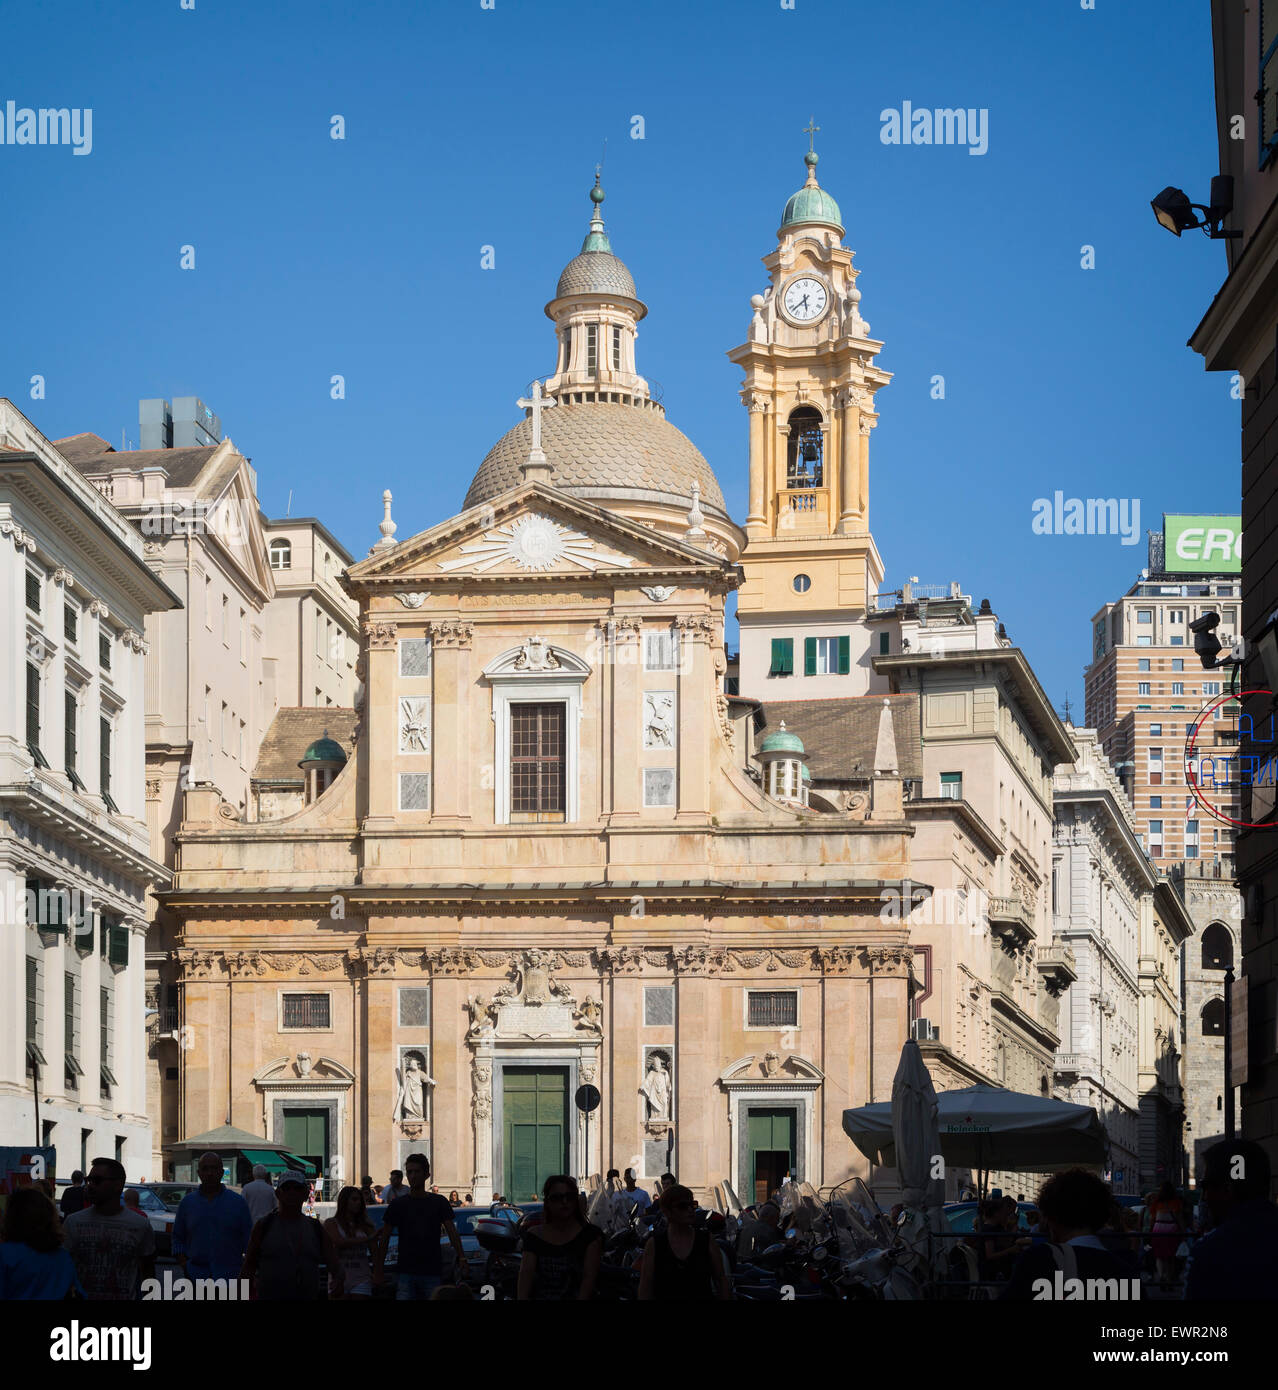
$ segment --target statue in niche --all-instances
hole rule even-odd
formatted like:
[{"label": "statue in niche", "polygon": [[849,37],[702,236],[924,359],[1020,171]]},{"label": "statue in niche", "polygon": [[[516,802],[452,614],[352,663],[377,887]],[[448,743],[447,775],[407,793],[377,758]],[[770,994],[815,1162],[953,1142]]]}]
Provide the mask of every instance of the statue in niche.
[{"label": "statue in niche", "polygon": [[423,1121],[425,1117],[426,1086],[434,1084],[422,1066],[419,1054],[411,1052],[404,1057],[403,1067],[397,1070],[398,1089],[394,1109],[393,1119],[404,1121]]},{"label": "statue in niche", "polygon": [[647,1071],[641,1091],[647,1102],[649,1120],[668,1120],[670,1116],[671,1088],[671,1079],[664,1057],[659,1053],[653,1053],[648,1060]]}]

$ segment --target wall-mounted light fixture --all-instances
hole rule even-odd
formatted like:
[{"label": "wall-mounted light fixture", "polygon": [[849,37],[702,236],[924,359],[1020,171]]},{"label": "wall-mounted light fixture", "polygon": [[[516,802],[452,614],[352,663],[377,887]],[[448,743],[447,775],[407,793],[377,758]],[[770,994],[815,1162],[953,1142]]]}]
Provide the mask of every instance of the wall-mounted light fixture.
[{"label": "wall-mounted light fixture", "polygon": [[[1233,177],[1229,175],[1217,175],[1211,180],[1210,206],[1194,204],[1181,189],[1170,186],[1162,190],[1151,202],[1151,207],[1160,225],[1179,237],[1184,230],[1205,229],[1211,239],[1231,239],[1243,236],[1241,230],[1223,230],[1220,224],[1233,210]],[[1204,214],[1201,221],[1195,218],[1195,210]]]}]

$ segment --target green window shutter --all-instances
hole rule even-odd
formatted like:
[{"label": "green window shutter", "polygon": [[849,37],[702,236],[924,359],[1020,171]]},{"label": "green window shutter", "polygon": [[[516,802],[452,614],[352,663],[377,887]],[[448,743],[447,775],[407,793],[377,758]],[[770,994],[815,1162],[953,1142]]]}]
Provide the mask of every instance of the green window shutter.
[{"label": "green window shutter", "polygon": [[124,967],[128,965],[129,955],[129,936],[128,929],[121,925],[113,925],[110,932],[109,947],[109,965]]},{"label": "green window shutter", "polygon": [[794,669],[793,656],[793,639],[782,639],[783,643],[783,670],[784,674],[792,674]]},{"label": "green window shutter", "polygon": [[885,655],[890,654],[890,634],[882,631],[879,635],[879,655]]},{"label": "green window shutter", "polygon": [[27,921],[41,932],[65,936],[68,929],[68,897],[59,891],[53,882],[36,877],[28,876],[25,885],[27,893]]},{"label": "green window shutter", "polygon": [[843,635],[838,638],[838,675],[848,674],[850,670],[850,636]]},{"label": "green window shutter", "polygon": [[793,640],[785,638],[778,639],[774,637],[771,641],[771,658],[769,674],[785,675],[793,672]]},{"label": "green window shutter", "polygon": [[812,637],[804,638],[804,676],[811,676],[816,674],[816,639]]}]

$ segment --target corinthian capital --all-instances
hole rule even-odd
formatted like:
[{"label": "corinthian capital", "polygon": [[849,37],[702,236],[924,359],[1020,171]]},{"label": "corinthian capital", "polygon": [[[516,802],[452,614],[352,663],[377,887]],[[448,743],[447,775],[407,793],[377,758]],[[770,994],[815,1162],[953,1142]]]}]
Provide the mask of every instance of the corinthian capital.
[{"label": "corinthian capital", "polygon": [[370,649],[389,649],[395,646],[397,629],[395,623],[374,621],[366,624],[364,628],[364,633],[367,639],[367,644]]}]

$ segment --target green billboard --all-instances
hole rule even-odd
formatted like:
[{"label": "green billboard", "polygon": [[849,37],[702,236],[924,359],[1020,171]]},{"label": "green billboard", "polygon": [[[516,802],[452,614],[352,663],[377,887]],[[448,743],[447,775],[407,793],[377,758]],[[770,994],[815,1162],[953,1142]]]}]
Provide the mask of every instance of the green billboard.
[{"label": "green billboard", "polygon": [[1242,541],[1241,517],[1237,515],[1198,515],[1164,514],[1164,570],[1170,573],[1203,574],[1237,574],[1241,572]]}]

